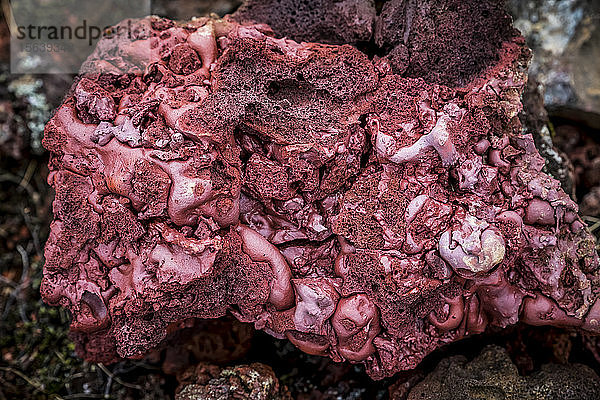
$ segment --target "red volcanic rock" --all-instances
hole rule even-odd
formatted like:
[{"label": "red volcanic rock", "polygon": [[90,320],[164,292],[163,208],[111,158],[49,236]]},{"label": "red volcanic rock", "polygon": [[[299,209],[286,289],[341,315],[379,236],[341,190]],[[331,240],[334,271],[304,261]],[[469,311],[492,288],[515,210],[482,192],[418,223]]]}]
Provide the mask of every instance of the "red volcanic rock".
[{"label": "red volcanic rock", "polygon": [[247,0],[232,16],[235,21],[242,23],[261,23],[268,24],[278,36],[286,36],[298,42],[315,42],[337,44],[367,42],[371,37],[376,16],[374,0],[313,0],[309,1],[297,0]]},{"label": "red volcanic rock", "polygon": [[[350,45],[328,45],[277,39],[266,25],[240,25],[230,20],[199,19],[179,24],[153,17],[134,22],[132,38],[104,39],[86,63],[71,93],[46,127],[44,144],[52,153],[49,182],[56,188],[55,217],[47,246],[42,295],[47,302],[69,308],[79,352],[86,358],[106,362],[122,357],[141,357],[192,318],[214,319],[229,313],[279,338],[286,337],[305,352],[365,364],[370,375],[378,379],[416,366],[430,351],[491,326],[503,327],[522,319],[529,323],[577,327],[600,334],[599,265],[593,241],[577,214],[577,207],[556,180],[543,173],[544,161],[518,119],[530,53],[510,26],[486,40],[484,55],[474,54],[478,61],[451,71],[441,64],[467,62],[455,57],[482,22],[472,21],[446,44],[453,47],[425,72],[409,59],[406,77],[395,73],[388,57],[370,57]],[[429,54],[439,45],[408,33],[405,42]],[[478,16],[458,12],[455,24]],[[436,9],[434,20],[453,21]]]},{"label": "red volcanic rock", "polygon": [[412,77],[421,77],[430,82],[452,85],[466,86],[482,69],[497,63],[500,59],[499,49],[512,31],[511,18],[505,11],[503,1],[491,0],[474,1],[454,0],[424,0],[418,1],[390,0],[385,2],[375,25],[374,38],[377,45],[390,51],[388,57],[394,73]]}]

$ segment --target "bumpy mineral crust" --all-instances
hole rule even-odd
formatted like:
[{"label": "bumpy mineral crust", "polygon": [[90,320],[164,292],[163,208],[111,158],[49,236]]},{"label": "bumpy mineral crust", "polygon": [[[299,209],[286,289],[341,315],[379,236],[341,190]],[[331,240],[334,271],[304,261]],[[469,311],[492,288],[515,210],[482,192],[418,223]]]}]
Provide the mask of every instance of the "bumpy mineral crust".
[{"label": "bumpy mineral crust", "polygon": [[[244,25],[228,20],[202,18],[180,23],[152,17],[133,22],[132,38],[104,39],[85,64],[70,93],[46,127],[44,144],[51,154],[49,183],[55,188],[54,214],[41,291],[46,302],[69,308],[79,353],[90,360],[109,362],[121,357],[140,357],[193,318],[218,318],[229,313],[279,338],[286,338],[307,353],[364,364],[371,377],[381,378],[416,366],[430,351],[491,326],[503,327],[518,322],[575,327],[600,334],[599,266],[593,240],[577,214],[577,206],[563,191],[556,180],[541,172],[545,164],[518,119],[530,54],[521,37],[505,26],[498,43],[488,43],[483,58],[459,78],[438,73],[448,66],[433,63],[424,75],[406,53],[407,77],[386,56],[370,58],[353,46],[293,41],[276,37],[267,25]],[[422,37],[384,38],[389,29],[379,28],[377,39],[394,46],[400,41],[427,54]],[[418,32],[431,22],[409,10],[403,11]],[[451,64],[462,43],[457,38]],[[395,8],[412,2],[392,2]]]}]

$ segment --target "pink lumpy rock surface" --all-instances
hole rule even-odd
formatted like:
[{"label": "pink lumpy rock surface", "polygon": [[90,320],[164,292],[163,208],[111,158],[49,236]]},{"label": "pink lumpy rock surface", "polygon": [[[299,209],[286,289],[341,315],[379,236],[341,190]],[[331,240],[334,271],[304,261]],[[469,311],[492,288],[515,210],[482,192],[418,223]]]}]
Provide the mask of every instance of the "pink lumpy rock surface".
[{"label": "pink lumpy rock surface", "polygon": [[[132,22],[132,37],[103,39],[83,67],[69,95],[46,126],[44,144],[51,153],[49,182],[57,192],[41,291],[46,302],[70,309],[78,352],[88,360],[110,362],[122,358],[140,358],[194,318],[212,319],[230,314],[276,337],[286,338],[306,353],[362,364],[376,380],[416,366],[431,351],[463,337],[519,322],[574,327],[600,334],[599,267],[593,240],[577,213],[577,206],[543,170],[544,163],[518,119],[530,52],[506,19],[500,18],[502,37],[477,37],[477,63],[456,56],[471,38],[464,29],[478,30],[482,23],[461,23],[461,19],[479,17],[450,7],[426,14],[404,9],[408,2],[389,2],[383,20],[375,21],[378,42],[387,43],[394,56],[369,56],[349,44],[299,43],[279,36],[265,24],[204,18],[178,23],[154,17]],[[442,31],[457,23],[463,31],[447,36],[443,55],[424,73],[422,58],[437,53],[435,38],[411,32],[427,32],[432,16]],[[405,35],[387,37],[394,14]]]}]

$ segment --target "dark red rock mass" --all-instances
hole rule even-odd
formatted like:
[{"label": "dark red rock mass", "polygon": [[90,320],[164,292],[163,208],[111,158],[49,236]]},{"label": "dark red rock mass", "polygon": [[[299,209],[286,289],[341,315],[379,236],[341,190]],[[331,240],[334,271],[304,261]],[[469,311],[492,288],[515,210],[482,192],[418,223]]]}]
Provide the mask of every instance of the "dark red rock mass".
[{"label": "dark red rock mass", "polygon": [[376,22],[374,37],[376,43],[389,51],[388,57],[394,73],[412,77],[421,77],[430,82],[439,83],[451,86],[466,86],[485,68],[499,61],[501,56],[498,50],[502,47],[502,43],[512,34],[511,18],[505,11],[502,1],[487,0],[477,1],[451,0],[391,0],[384,3],[381,14]]},{"label": "dark red rock mass", "polygon": [[348,44],[299,43],[276,35],[267,25],[241,25],[235,21],[203,18],[181,23],[153,17],[133,22],[131,37],[105,38],[89,58],[66,100],[46,126],[44,144],[51,153],[49,183],[57,190],[41,292],[48,303],[69,308],[79,353],[90,360],[109,362],[121,357],[141,357],[194,318],[216,319],[229,313],[278,338],[286,338],[307,353],[363,364],[374,379],[414,367],[432,350],[492,326],[503,327],[518,322],[573,327],[600,334],[599,264],[593,240],[577,213],[577,207],[556,181],[541,171],[545,164],[519,120],[530,52],[494,2],[456,2],[424,12],[409,1],[386,2],[376,24],[375,41],[391,54],[372,57]]},{"label": "dark red rock mass", "polygon": [[241,23],[261,23],[268,24],[277,35],[287,37],[298,42],[316,42],[332,44],[353,44],[370,41],[376,16],[374,0],[247,0],[233,15],[234,20]]}]

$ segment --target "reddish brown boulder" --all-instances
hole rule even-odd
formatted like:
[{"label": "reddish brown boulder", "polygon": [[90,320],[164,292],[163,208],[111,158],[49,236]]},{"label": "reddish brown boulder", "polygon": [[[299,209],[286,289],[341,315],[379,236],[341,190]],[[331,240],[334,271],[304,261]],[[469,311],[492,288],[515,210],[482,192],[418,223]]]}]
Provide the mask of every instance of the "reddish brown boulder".
[{"label": "reddish brown boulder", "polygon": [[[508,28],[489,39],[482,62],[465,69],[459,66],[448,76],[438,70],[420,71],[416,63],[400,76],[386,56],[373,60],[353,46],[303,43],[274,38],[266,25],[240,25],[229,20],[198,19],[180,24],[154,17],[135,22],[133,38],[104,39],[86,63],[70,94],[46,127],[44,144],[52,153],[50,183],[56,188],[55,219],[46,249],[45,274],[41,291],[46,301],[69,308],[80,353],[89,359],[107,362],[118,357],[141,357],[190,318],[218,318],[229,313],[279,338],[287,338],[303,351],[364,364],[372,377],[379,378],[416,366],[430,351],[493,325],[501,327],[518,322],[576,327],[599,334],[598,257],[575,205],[556,180],[542,172],[544,164],[530,134],[523,132],[519,116],[530,54],[521,37]],[[467,36],[448,41],[456,55]]]}]

